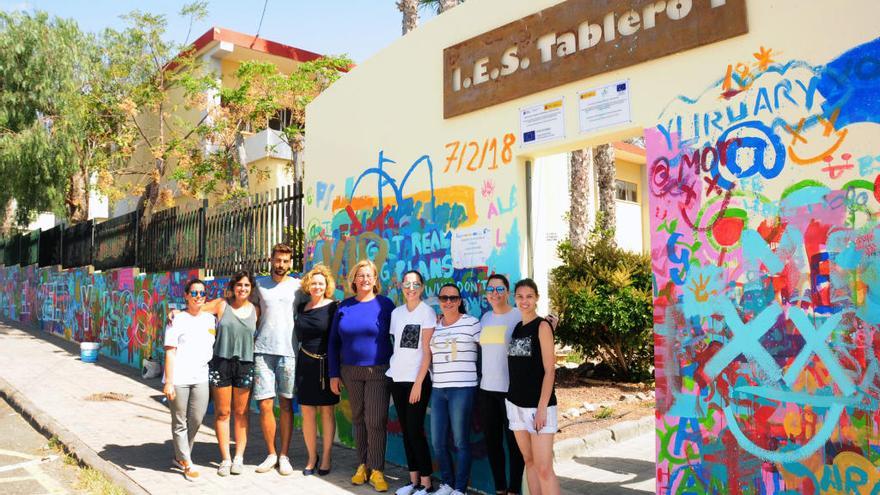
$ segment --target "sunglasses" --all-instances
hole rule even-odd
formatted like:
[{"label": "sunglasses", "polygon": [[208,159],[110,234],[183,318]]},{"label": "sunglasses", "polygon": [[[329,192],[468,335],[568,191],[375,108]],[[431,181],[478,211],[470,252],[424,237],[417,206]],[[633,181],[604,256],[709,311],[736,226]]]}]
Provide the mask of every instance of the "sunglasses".
[{"label": "sunglasses", "polygon": [[441,295],[437,298],[442,302],[455,302],[460,300],[462,296],[452,295]]},{"label": "sunglasses", "polygon": [[417,289],[422,287],[422,284],[417,282],[404,282],[402,285],[403,288],[408,289]]},{"label": "sunglasses", "polygon": [[506,291],[506,287],[502,286],[488,286],[485,288],[485,292],[489,294],[494,293],[502,293]]},{"label": "sunglasses", "polygon": [[205,297],[206,295],[206,291],[190,291],[189,294],[192,298]]}]

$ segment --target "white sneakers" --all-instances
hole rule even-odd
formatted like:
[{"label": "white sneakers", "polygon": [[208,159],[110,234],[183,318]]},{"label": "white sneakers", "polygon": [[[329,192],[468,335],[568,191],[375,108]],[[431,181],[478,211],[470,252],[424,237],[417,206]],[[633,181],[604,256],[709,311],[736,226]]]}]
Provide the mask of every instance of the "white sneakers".
[{"label": "white sneakers", "polygon": [[255,471],[258,473],[263,473],[267,472],[271,470],[275,467],[278,462],[278,457],[275,455],[268,455],[265,460],[256,467]]},{"label": "white sneakers", "polygon": [[279,473],[282,475],[287,476],[293,473],[293,469],[288,456],[280,456],[278,462]]},{"label": "white sneakers", "polygon": [[415,489],[415,485],[412,483],[409,484],[404,486],[395,491],[395,495],[413,495],[416,490]]},{"label": "white sneakers", "polygon": [[234,457],[232,463],[230,467],[230,473],[234,475],[238,475],[242,474],[244,466],[243,465],[243,457]]},{"label": "white sneakers", "polygon": [[434,493],[434,495],[452,495],[455,491],[453,488],[446,484],[441,484]]}]

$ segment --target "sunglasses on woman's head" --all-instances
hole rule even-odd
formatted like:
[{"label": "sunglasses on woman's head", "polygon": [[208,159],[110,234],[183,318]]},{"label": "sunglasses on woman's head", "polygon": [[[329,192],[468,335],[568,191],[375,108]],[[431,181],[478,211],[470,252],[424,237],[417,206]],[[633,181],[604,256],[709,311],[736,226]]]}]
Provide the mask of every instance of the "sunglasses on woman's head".
[{"label": "sunglasses on woman's head", "polygon": [[441,295],[437,298],[442,302],[455,302],[461,299],[461,296],[453,295]]},{"label": "sunglasses on woman's head", "polygon": [[194,291],[194,290],[189,292],[190,296],[194,298],[201,297],[205,297],[206,295],[206,291]]},{"label": "sunglasses on woman's head", "polygon": [[502,286],[487,286],[485,290],[487,294],[488,293],[502,293],[506,291],[506,287]]}]

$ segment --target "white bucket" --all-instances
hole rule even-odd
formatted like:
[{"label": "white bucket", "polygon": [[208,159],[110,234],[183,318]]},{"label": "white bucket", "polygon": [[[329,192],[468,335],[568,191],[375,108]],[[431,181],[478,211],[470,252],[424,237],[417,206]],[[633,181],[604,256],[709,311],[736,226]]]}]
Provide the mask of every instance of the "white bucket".
[{"label": "white bucket", "polygon": [[94,363],[98,360],[99,349],[101,344],[96,342],[80,342],[81,356],[81,362]]}]

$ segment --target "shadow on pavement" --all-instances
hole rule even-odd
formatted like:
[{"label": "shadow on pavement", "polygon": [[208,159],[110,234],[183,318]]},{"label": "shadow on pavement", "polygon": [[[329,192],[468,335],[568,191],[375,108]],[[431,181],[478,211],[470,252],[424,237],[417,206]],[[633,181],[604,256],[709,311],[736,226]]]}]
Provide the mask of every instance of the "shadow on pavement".
[{"label": "shadow on pavement", "polygon": [[[169,439],[162,443],[149,443],[138,445],[130,445],[126,446],[112,444],[106,445],[99,455],[103,458],[119,466],[126,471],[138,469],[146,469],[158,471],[173,471],[172,460],[174,453],[169,430]],[[219,461],[219,454],[216,443],[212,442],[196,441],[192,452],[193,462],[198,466],[216,467]],[[255,452],[250,460],[251,455],[245,455],[246,462],[258,460]]]},{"label": "shadow on pavement", "polygon": [[580,457],[572,460],[580,464],[611,473],[623,475],[634,474],[634,478],[623,481],[616,480],[603,482],[593,481],[586,479],[578,479],[559,476],[559,481],[563,488],[569,490],[576,489],[578,493],[586,493],[600,495],[610,495],[645,494],[645,491],[622,486],[635,484],[654,479],[655,475],[655,463],[651,461],[612,457]]}]

